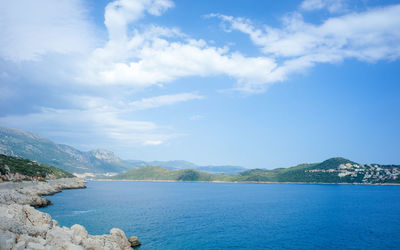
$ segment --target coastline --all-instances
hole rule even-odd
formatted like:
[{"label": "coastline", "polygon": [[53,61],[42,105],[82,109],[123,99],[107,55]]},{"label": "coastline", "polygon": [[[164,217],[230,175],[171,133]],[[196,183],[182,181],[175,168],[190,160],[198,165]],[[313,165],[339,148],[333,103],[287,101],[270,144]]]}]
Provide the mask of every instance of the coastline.
[{"label": "coastline", "polygon": [[143,182],[176,182],[181,183],[179,182],[186,183],[230,183],[234,184],[237,183],[258,184],[306,184],[311,185],[309,184],[322,185],[365,185],[386,186],[400,186],[400,183],[338,183],[306,182],[273,182],[251,181],[189,181],[167,180],[142,180],[120,179],[90,179],[87,181],[122,181]]},{"label": "coastline", "polygon": [[117,228],[111,229],[109,234],[103,235],[89,235],[87,231],[83,226],[76,224],[70,228],[66,227],[61,227],[58,222],[52,219],[50,215],[39,211],[35,208],[43,207],[53,204],[47,199],[41,196],[45,195],[47,196],[60,192],[64,189],[75,189],[86,188],[86,180],[75,178],[69,178],[65,179],[50,180],[45,182],[34,182],[30,181],[20,182],[6,182],[0,183],[0,249],[30,249],[35,250],[50,249],[100,249],[104,250],[119,249],[127,250],[139,245],[138,238],[133,236],[128,239],[123,231]]}]

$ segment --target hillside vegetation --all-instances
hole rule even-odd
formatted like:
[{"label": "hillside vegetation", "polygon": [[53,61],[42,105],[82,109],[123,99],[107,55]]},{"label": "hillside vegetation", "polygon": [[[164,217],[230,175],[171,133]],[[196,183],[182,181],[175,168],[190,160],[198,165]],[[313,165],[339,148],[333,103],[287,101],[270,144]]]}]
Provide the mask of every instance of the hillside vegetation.
[{"label": "hillside vegetation", "polygon": [[400,166],[396,165],[386,165],[372,164],[368,165],[360,164],[354,162],[343,158],[332,158],[320,163],[302,164],[288,168],[280,168],[271,170],[259,169],[252,169],[236,174],[229,175],[225,174],[213,174],[191,169],[175,170],[171,170],[156,166],[146,166],[128,171],[124,173],[111,177],[109,179],[146,180],[195,181],[219,181],[242,182],[292,182],[315,183],[400,183],[399,179],[400,175]]},{"label": "hillside vegetation", "polygon": [[203,172],[196,170],[192,169],[172,170],[157,166],[144,166],[144,167],[133,169],[121,174],[109,178],[112,179],[116,179],[139,180],[160,180],[183,181],[232,181],[232,175],[218,174],[214,174]]},{"label": "hillside vegetation", "polygon": [[122,160],[109,151],[99,149],[86,152],[80,151],[70,146],[61,144],[57,144],[45,138],[33,133],[23,130],[0,127],[0,153],[6,155],[20,157],[32,160],[44,164],[52,165],[72,173],[84,173],[89,172],[93,173],[122,172],[135,167],[131,164]]},{"label": "hillside vegetation", "polygon": [[26,159],[16,157],[8,156],[0,154],[0,173],[3,178],[2,179],[8,180],[9,177],[11,179],[16,178],[23,179],[27,178],[30,179],[36,176],[36,179],[57,178],[71,178],[75,176],[63,170],[50,166],[42,164],[37,163]]}]

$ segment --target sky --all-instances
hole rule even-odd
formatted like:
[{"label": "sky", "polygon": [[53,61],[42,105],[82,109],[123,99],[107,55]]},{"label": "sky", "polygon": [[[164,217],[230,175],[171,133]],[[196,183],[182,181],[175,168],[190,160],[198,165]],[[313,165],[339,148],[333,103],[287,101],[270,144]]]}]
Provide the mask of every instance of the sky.
[{"label": "sky", "polygon": [[319,162],[331,157],[341,156],[361,163],[400,164],[400,3],[396,1],[370,0],[283,0],[279,1],[241,0],[234,1],[140,0],[91,1],[87,0],[0,0],[0,126],[23,129],[37,133],[58,143],[67,144],[84,151],[100,148],[112,151],[124,159],[149,160],[187,160],[202,165],[235,165],[251,168],[271,168],[292,166],[301,163]]}]

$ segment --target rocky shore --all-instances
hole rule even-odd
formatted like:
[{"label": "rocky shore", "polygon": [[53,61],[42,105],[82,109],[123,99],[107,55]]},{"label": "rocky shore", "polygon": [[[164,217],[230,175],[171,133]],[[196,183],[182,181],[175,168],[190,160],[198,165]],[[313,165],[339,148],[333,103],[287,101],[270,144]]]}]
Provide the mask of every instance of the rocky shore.
[{"label": "rocky shore", "polygon": [[139,245],[137,237],[130,237],[128,240],[123,231],[116,228],[111,229],[109,235],[89,235],[86,229],[80,225],[74,225],[70,228],[60,226],[57,221],[53,220],[49,214],[38,211],[33,207],[42,207],[51,204],[51,202],[40,196],[45,195],[49,195],[60,192],[64,189],[85,188],[85,181],[81,179],[73,178],[64,179],[50,180],[46,182],[8,182],[0,183],[0,250],[7,249],[19,250],[24,249],[40,250],[45,249],[65,249],[70,250],[87,249],[91,249],[95,250],[100,249],[106,250],[119,249],[130,249],[134,246]]}]

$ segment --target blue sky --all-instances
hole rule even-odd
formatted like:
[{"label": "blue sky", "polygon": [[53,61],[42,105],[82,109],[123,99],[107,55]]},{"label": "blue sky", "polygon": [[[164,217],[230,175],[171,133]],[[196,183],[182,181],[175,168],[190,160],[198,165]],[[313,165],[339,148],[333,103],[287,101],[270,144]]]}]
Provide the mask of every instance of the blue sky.
[{"label": "blue sky", "polygon": [[275,1],[204,1],[140,0],[96,1],[73,0],[0,1],[0,125],[33,131],[57,142],[71,145],[83,150],[102,148],[110,150],[125,159],[158,160],[184,159],[200,164],[228,164],[254,168],[285,167],[300,163],[321,161],[331,157],[342,156],[361,163],[400,163],[400,78],[400,4],[396,1],[365,0],[361,1],[333,0]]}]

